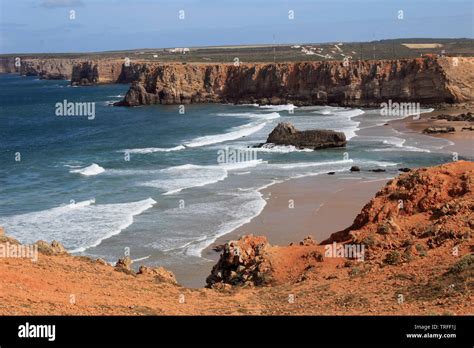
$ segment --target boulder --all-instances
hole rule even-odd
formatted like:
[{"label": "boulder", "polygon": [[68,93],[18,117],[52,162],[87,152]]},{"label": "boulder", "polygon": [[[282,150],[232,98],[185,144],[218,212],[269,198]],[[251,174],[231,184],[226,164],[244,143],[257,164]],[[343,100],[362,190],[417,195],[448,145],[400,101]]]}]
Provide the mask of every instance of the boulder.
[{"label": "boulder", "polygon": [[441,120],[454,121],[461,121],[474,122],[474,115],[471,111],[466,113],[462,113],[458,115],[451,115],[443,114],[431,117],[431,119]]},{"label": "boulder", "polygon": [[6,235],[5,236],[5,231],[3,227],[0,226],[0,243],[7,243],[17,245],[21,243],[17,240]]},{"label": "boulder", "polygon": [[50,245],[47,241],[40,240],[35,243],[38,247],[38,251],[46,255],[58,255],[65,254],[68,252],[67,251],[64,246],[60,243],[54,240],[53,240]]},{"label": "boulder", "polygon": [[318,244],[315,239],[311,236],[306,236],[299,244],[302,246],[311,246],[316,245]]},{"label": "boulder", "polygon": [[60,254],[67,253],[67,251],[65,247],[62,244],[55,240],[54,239],[51,243],[51,248],[52,248],[54,253],[56,254]]},{"label": "boulder", "polygon": [[455,128],[453,127],[428,127],[423,130],[423,133],[430,134],[442,134],[455,132]]},{"label": "boulder", "polygon": [[104,259],[100,258],[99,258],[95,260],[96,263],[104,266],[109,266],[109,265]]},{"label": "boulder", "polygon": [[157,104],[157,96],[153,94],[148,92],[143,84],[135,80],[132,84],[129,90],[122,101],[114,103],[114,106],[133,106],[153,104]]},{"label": "boulder", "polygon": [[298,148],[305,148],[318,149],[336,147],[342,147],[346,145],[346,138],[344,133],[330,130],[311,130],[299,131],[290,123],[282,123],[284,122],[278,124],[268,137],[266,144],[287,145],[292,145]]},{"label": "boulder", "polygon": [[229,284],[235,286],[244,286],[265,285],[271,283],[272,279],[271,275],[272,269],[269,258],[265,255],[269,244],[266,238],[250,235],[241,237],[238,241],[230,241],[224,245],[224,249],[217,263],[213,268],[210,275],[206,278],[207,287],[221,289],[224,284]]},{"label": "boulder", "polygon": [[121,258],[117,261],[115,266],[116,270],[123,271],[127,272],[125,273],[129,273],[132,271],[131,268],[132,261],[130,257],[126,256],[127,257]]},{"label": "boulder", "polygon": [[352,166],[350,169],[351,172],[358,172],[360,171],[360,167],[356,166]]},{"label": "boulder", "polygon": [[139,275],[150,275],[154,277],[157,282],[164,282],[173,284],[177,284],[177,281],[175,275],[170,271],[169,271],[162,267],[153,268],[145,266],[140,266],[139,271],[136,273]]}]

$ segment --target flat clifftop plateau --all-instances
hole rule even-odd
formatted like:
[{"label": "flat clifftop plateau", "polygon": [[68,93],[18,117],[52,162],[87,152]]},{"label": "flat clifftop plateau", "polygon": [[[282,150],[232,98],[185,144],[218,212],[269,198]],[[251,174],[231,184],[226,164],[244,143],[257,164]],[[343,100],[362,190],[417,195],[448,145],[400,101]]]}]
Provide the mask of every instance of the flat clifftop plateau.
[{"label": "flat clifftop plateau", "polygon": [[334,104],[348,106],[370,106],[379,104],[390,99],[399,102],[418,102],[425,104],[456,103],[474,100],[472,89],[474,85],[474,58],[426,58],[372,61],[353,61],[346,63],[340,61],[322,62],[307,62],[268,64],[164,64],[142,67],[142,72],[133,83],[124,99],[116,105],[131,106],[147,104],[176,104],[221,102],[226,103],[292,104],[301,105]]},{"label": "flat clifftop plateau", "polygon": [[[330,239],[319,244],[309,236],[300,242],[286,246],[270,245],[265,237],[249,235],[222,245],[220,257],[207,279],[207,289],[188,289],[177,284],[172,274],[164,269],[141,267],[137,273],[130,268],[130,258],[121,259],[114,267],[103,261],[68,255],[58,242],[37,242],[39,254],[36,261],[11,253],[20,242],[6,236],[0,227],[0,280],[0,314],[5,315],[119,315],[388,315],[472,315],[474,303],[473,292],[474,260],[472,234],[474,230],[474,162],[459,161],[434,167],[410,170],[387,183],[363,209],[350,228],[332,235]],[[11,256],[5,255],[6,245]],[[75,303],[69,302],[74,293]]]}]

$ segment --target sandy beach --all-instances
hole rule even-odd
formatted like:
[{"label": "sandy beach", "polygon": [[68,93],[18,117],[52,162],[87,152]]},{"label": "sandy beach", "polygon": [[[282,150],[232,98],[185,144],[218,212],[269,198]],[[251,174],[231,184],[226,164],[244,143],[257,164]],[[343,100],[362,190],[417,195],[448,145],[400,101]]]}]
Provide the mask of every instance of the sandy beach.
[{"label": "sandy beach", "polygon": [[[399,173],[392,171],[384,173],[376,173],[365,171],[359,172],[346,172],[294,179],[273,185],[261,191],[267,203],[261,214],[248,223],[228,234],[221,237],[211,246],[202,252],[204,257],[217,260],[218,254],[211,248],[247,234],[265,235],[271,244],[280,245],[286,245],[297,242],[310,235],[319,242],[327,238],[330,234],[344,229],[350,226],[357,215],[368,201],[392,178]],[[432,135],[450,140],[453,143],[440,150],[446,152],[456,152],[461,156],[471,160],[474,158],[474,132],[460,131],[462,127],[469,126],[469,122],[457,122],[429,119],[440,114],[458,114],[472,110],[472,108],[445,108],[421,115],[420,119],[415,119],[411,116],[400,120],[391,121],[387,125],[359,131],[361,133],[377,135],[381,127],[390,127],[406,135],[415,134],[421,134],[426,127],[435,126],[455,126],[457,132],[452,134]]]},{"label": "sandy beach", "polygon": [[411,116],[404,119],[390,122],[390,126],[399,131],[407,134],[414,133],[421,134],[426,127],[445,127],[450,126],[456,129],[456,133],[444,134],[430,134],[430,136],[447,139],[454,143],[441,150],[448,152],[455,152],[460,156],[466,157],[471,160],[474,158],[474,132],[472,131],[462,130],[463,127],[468,127],[472,125],[471,122],[463,121],[434,120],[430,118],[443,114],[448,115],[456,115],[470,111],[470,113],[474,111],[474,105],[464,105],[466,106],[447,107],[436,110],[430,113],[422,114],[419,119],[415,119]]}]

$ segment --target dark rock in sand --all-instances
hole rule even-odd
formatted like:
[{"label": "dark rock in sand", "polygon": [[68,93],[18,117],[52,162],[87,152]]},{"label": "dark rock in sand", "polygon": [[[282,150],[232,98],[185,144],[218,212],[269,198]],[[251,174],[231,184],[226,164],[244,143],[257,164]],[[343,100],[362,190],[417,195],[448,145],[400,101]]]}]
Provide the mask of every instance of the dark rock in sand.
[{"label": "dark rock in sand", "polygon": [[331,175],[335,175],[335,172],[329,172],[326,174]]},{"label": "dark rock in sand", "polygon": [[423,133],[432,134],[442,134],[455,132],[455,128],[453,127],[428,127],[423,130]]},{"label": "dark rock in sand", "polygon": [[224,250],[224,246],[226,245],[222,244],[221,245],[217,245],[212,248],[212,250],[217,251],[215,252],[220,252]]},{"label": "dark rock in sand", "polygon": [[457,115],[447,115],[443,114],[436,116],[431,117],[431,119],[441,120],[454,121],[463,121],[474,122],[474,114],[471,112],[466,112],[468,113],[464,113]]},{"label": "dark rock in sand", "polygon": [[386,170],[384,169],[379,168],[370,170],[372,172],[377,172],[375,173],[380,172],[386,172]]},{"label": "dark rock in sand", "polygon": [[410,168],[405,167],[397,169],[401,172],[409,172],[412,170]]},{"label": "dark rock in sand", "polygon": [[360,167],[356,166],[352,166],[350,169],[351,172],[358,172],[360,171]]},{"label": "dark rock in sand", "polygon": [[318,149],[336,147],[342,147],[347,144],[344,132],[338,132],[330,130],[311,130],[299,131],[291,123],[279,123],[268,137],[267,142],[278,145],[292,145],[298,148],[307,148]]}]

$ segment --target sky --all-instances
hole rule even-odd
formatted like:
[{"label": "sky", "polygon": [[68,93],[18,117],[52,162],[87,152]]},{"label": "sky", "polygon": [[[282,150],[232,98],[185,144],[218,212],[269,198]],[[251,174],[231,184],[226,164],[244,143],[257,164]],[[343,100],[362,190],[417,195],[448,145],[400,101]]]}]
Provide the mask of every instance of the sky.
[{"label": "sky", "polygon": [[82,52],[150,48],[209,46],[228,45],[307,43],[368,41],[395,38],[473,38],[473,13],[474,1],[470,0],[0,0],[0,53],[27,53]]}]

